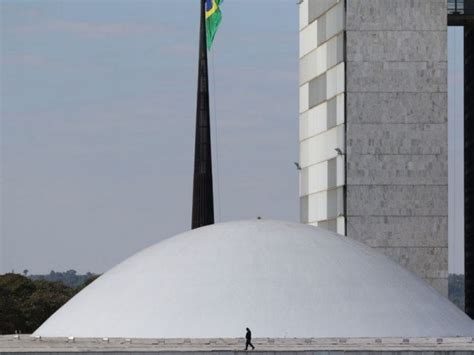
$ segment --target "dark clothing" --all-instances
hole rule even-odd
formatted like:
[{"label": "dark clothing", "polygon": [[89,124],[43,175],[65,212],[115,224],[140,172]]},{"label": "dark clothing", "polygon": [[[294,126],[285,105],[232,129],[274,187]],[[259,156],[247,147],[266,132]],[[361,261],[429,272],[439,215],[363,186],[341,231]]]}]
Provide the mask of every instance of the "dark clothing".
[{"label": "dark clothing", "polygon": [[256,349],[255,348],[251,342],[251,332],[247,327],[246,338],[246,345],[245,350],[249,350],[248,349],[249,344],[252,348],[252,349]]},{"label": "dark clothing", "polygon": [[255,348],[251,342],[251,340],[247,339],[246,344],[245,350],[249,350],[248,349],[249,344],[252,348],[252,349],[256,349]]}]

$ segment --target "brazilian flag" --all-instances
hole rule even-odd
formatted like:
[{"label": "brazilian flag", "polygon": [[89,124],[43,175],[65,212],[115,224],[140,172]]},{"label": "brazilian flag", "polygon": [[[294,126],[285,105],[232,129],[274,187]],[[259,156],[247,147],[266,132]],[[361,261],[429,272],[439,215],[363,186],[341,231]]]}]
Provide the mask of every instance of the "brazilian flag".
[{"label": "brazilian flag", "polygon": [[219,6],[223,0],[206,0],[205,7],[206,29],[207,45],[207,49],[210,50],[213,41],[219,25],[221,21],[222,17],[221,10],[220,12]]}]

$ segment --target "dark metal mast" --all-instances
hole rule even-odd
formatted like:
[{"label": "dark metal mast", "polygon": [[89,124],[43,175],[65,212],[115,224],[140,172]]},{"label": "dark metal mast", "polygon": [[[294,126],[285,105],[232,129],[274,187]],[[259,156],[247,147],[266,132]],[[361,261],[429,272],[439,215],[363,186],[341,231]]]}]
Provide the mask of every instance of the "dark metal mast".
[{"label": "dark metal mast", "polygon": [[209,99],[208,70],[205,19],[205,6],[206,0],[200,0],[201,4],[200,33],[199,58],[197,100],[196,123],[194,171],[193,192],[192,223],[192,229],[215,223],[214,222],[213,187],[211,149]]}]

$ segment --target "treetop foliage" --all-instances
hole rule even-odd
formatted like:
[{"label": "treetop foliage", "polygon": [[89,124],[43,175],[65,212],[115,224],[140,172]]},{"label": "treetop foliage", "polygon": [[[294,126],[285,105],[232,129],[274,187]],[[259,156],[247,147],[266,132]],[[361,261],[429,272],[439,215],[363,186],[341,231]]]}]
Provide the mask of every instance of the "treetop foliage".
[{"label": "treetop foliage", "polygon": [[78,292],[84,287],[83,284],[92,282],[99,276],[92,274],[76,287],[71,287],[61,282],[42,279],[32,279],[19,274],[9,273],[0,276],[0,334],[12,334],[16,331],[23,333],[32,333],[47,319]]}]

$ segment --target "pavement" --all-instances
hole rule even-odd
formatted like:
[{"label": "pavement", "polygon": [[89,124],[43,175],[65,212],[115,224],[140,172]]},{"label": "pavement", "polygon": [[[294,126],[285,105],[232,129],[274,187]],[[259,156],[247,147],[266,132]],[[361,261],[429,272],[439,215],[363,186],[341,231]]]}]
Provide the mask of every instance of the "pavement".
[{"label": "pavement", "polygon": [[[0,335],[0,353],[55,353],[72,352],[85,353],[104,352],[111,353],[152,352],[156,353],[179,352],[241,352],[245,346],[245,338],[213,339],[163,339],[89,338],[41,338],[28,335]],[[374,352],[388,351],[397,352],[429,352],[448,351],[463,354],[474,354],[474,337],[451,337],[449,338],[314,338],[257,338],[252,340],[257,352],[265,352],[269,353],[280,352],[318,352],[322,351],[335,352]]]}]

